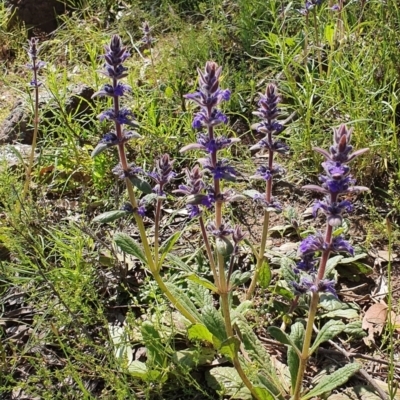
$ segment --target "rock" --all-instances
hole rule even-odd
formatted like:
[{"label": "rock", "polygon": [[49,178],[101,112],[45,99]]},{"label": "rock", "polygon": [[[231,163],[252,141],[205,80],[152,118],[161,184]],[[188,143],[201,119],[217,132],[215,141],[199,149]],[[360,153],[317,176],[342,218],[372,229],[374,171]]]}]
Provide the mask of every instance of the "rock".
[{"label": "rock", "polygon": [[[36,27],[43,31],[48,33],[51,32],[57,28],[57,22],[56,17],[66,11],[66,2],[62,0],[4,0],[5,7],[10,7],[11,11],[15,12],[15,16],[29,27],[31,26]],[[11,23],[11,25],[15,21],[15,17]]]},{"label": "rock", "polygon": [[[16,144],[14,145],[7,145],[0,148],[0,159],[1,167],[12,168],[17,166],[21,164],[21,157],[25,162],[29,159],[32,149],[31,145]],[[37,157],[37,154],[34,155]]]},{"label": "rock", "polygon": [[[0,145],[9,144],[16,142],[29,145],[32,144],[33,136],[33,121],[32,107],[28,105],[27,100],[19,99],[6,119],[0,125]],[[81,117],[91,111],[90,105],[92,102],[91,96],[95,93],[91,87],[84,85],[78,85],[69,89],[69,94],[65,102],[65,113],[69,114],[78,115]],[[41,124],[46,124],[46,120],[51,119],[54,115],[54,111],[59,107],[48,92],[42,89],[39,100],[40,117],[39,115],[40,122],[38,134],[40,138],[40,128]]]}]

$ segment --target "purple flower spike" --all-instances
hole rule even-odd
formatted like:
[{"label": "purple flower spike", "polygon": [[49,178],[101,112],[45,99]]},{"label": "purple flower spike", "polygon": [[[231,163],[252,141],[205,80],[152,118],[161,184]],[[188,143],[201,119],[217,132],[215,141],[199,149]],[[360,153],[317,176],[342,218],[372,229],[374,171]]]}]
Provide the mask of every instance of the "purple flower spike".
[{"label": "purple flower spike", "polygon": [[314,253],[308,253],[303,256],[301,260],[296,263],[296,267],[294,270],[295,273],[299,273],[301,271],[308,272],[308,273],[317,271],[316,270],[316,265],[318,261],[314,256]]},{"label": "purple flower spike", "polygon": [[298,249],[301,256],[304,256],[310,253],[314,253],[318,251],[322,251],[328,249],[328,247],[327,243],[325,243],[324,237],[321,232],[317,232],[315,235],[311,235],[305,239],[300,243],[299,249]]},{"label": "purple flower spike", "polygon": [[144,21],[142,25],[142,30],[143,34],[142,41],[145,45],[147,49],[150,49],[152,44],[154,41],[154,40],[151,34],[151,28],[148,22],[146,21]]},{"label": "purple flower spike", "polygon": [[233,167],[229,165],[229,160],[225,159],[218,160],[214,168],[211,158],[202,158],[198,160],[202,165],[204,169],[208,171],[213,175],[214,179],[224,179],[230,181],[236,180],[236,172]]},{"label": "purple flower spike", "polygon": [[164,154],[158,161],[157,159],[156,167],[154,171],[148,174],[156,183],[154,190],[159,196],[163,196],[164,194],[163,190],[164,186],[170,182],[176,175],[172,169],[174,161],[171,160],[168,154]]},{"label": "purple flower spike", "polygon": [[343,236],[338,236],[333,239],[331,246],[331,250],[335,252],[346,252],[354,256],[354,250],[353,248],[348,241],[346,241],[341,237]]},{"label": "purple flower spike", "polygon": [[37,77],[39,69],[43,68],[46,65],[45,62],[38,60],[38,54],[40,50],[39,43],[39,38],[34,37],[27,41],[29,45],[27,52],[31,62],[25,66],[33,72],[33,77],[30,82],[30,86],[37,88],[41,86],[41,82],[38,81]]},{"label": "purple flower spike", "polygon": [[[206,64],[204,72],[198,69],[199,79],[199,90],[193,93],[185,95],[184,97],[197,103],[203,110],[206,116],[207,111],[214,109],[216,113],[215,107],[219,105],[223,101],[229,100],[231,94],[229,90],[222,90],[219,86],[219,80],[222,69],[219,65],[214,62],[208,61]],[[213,118],[221,123],[225,120],[222,116],[215,114]],[[210,124],[210,121],[206,122]]]},{"label": "purple flower spike", "polygon": [[334,226],[340,226],[342,223],[342,213],[345,211],[349,213],[353,210],[353,206],[350,201],[345,200],[340,202],[335,202],[331,203],[329,196],[323,201],[318,201],[314,204],[313,209],[313,213],[314,219],[317,215],[319,210],[323,211],[327,217],[327,221],[329,225]]},{"label": "purple flower spike", "polygon": [[193,143],[186,146],[181,149],[180,152],[185,152],[185,151],[198,149],[199,150],[203,150],[209,153],[215,153],[220,150],[227,148],[232,144],[241,141],[237,138],[228,138],[224,136],[221,136],[217,138],[210,139],[208,135],[201,132],[198,136],[197,143]]},{"label": "purple flower spike", "polygon": [[121,125],[125,124],[126,125],[134,126],[138,126],[138,124],[135,120],[135,116],[134,115],[131,111],[124,108],[121,108],[116,116],[114,109],[109,109],[102,112],[98,117],[101,122],[105,120],[111,120],[116,122]]},{"label": "purple flower spike", "polygon": [[259,106],[259,110],[252,113],[258,116],[270,124],[269,127],[275,126],[271,122],[276,119],[280,111],[277,105],[281,102],[281,98],[278,93],[277,88],[274,84],[268,84],[265,95],[260,94],[260,99],[258,104]]}]

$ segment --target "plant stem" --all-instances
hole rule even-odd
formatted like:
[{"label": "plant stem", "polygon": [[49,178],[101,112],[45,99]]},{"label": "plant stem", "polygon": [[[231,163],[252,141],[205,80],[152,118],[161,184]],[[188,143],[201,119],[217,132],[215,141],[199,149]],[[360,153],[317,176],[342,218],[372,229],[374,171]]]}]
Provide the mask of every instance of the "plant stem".
[{"label": "plant stem", "polygon": [[[309,357],[309,353],[314,321],[318,307],[319,299],[319,294],[317,291],[312,293],[305,334],[299,366],[295,389],[294,390],[292,400],[299,400],[300,398],[303,377]],[[328,224],[326,228],[325,237],[325,242],[327,246],[327,250],[323,250],[315,283],[317,287],[320,280],[322,280],[325,274],[326,267],[330,252],[330,246],[332,242],[333,227]],[[336,196],[332,195],[335,202]]]},{"label": "plant stem", "polygon": [[[256,254],[257,261],[255,271],[249,288],[246,295],[246,299],[249,300],[251,299],[254,293],[257,283],[260,271],[262,267],[264,260],[264,255],[268,236],[270,213],[268,210],[264,210],[264,215],[263,228],[261,241],[260,248],[258,255]],[[269,180],[266,181],[265,198],[267,203],[271,203],[272,199],[272,175]],[[270,148],[268,151],[268,167],[271,172],[273,168],[274,153]],[[268,140],[270,144],[272,141],[272,132],[268,132]],[[267,123],[271,124],[272,120]]]},{"label": "plant stem", "polygon": [[262,266],[264,260],[264,256],[267,240],[268,235],[269,223],[270,212],[265,210],[264,213],[264,219],[263,226],[262,235],[259,254],[257,256],[257,262],[253,278],[246,294],[246,299],[249,300],[251,299],[254,293],[257,283],[259,276],[260,270]]},{"label": "plant stem", "polygon": [[314,26],[315,34],[316,48],[318,60],[319,71],[320,77],[322,77],[323,69],[322,71],[321,52],[319,37],[318,29],[317,12],[316,7],[314,7],[313,10]]},{"label": "plant stem", "polygon": [[319,293],[315,291],[312,295],[309,310],[309,312],[303,345],[301,356],[299,362],[298,373],[295,387],[293,393],[292,400],[299,400],[301,397],[301,391],[303,378],[305,370],[309,356],[309,352],[312,335],[313,329],[313,325],[315,318],[319,301]]},{"label": "plant stem", "polygon": [[37,77],[36,61],[34,58],[32,61],[33,67],[33,71],[34,75],[33,82],[35,83],[34,94],[35,97],[34,102],[34,129],[31,150],[28,165],[26,169],[26,177],[25,181],[22,195],[17,208],[19,213],[21,208],[21,204],[25,199],[29,191],[31,180],[32,168],[33,170],[34,157],[37,141],[39,122],[39,89],[37,80],[38,76]]},{"label": "plant stem", "polygon": [[154,256],[155,264],[157,268],[157,270],[161,270],[161,265],[157,265],[159,264],[159,239],[160,219],[161,217],[162,199],[158,197],[156,205],[155,222],[154,243]]},{"label": "plant stem", "polygon": [[214,258],[212,252],[211,246],[208,237],[204,223],[203,217],[201,215],[199,218],[199,222],[203,239],[206,249],[211,269],[213,274],[213,277],[215,284],[218,280],[218,275]]}]

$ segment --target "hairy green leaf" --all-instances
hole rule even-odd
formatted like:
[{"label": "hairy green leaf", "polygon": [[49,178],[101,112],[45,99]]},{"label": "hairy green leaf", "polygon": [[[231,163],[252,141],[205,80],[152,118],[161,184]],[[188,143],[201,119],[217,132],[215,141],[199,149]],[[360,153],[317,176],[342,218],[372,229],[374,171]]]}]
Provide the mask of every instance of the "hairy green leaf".
[{"label": "hairy green leaf", "polygon": [[240,346],[240,340],[235,337],[229,337],[228,339],[222,342],[220,347],[219,350],[222,354],[226,356],[231,360],[233,360],[237,354],[239,350]]},{"label": "hairy green leaf", "polygon": [[125,253],[135,256],[145,264],[147,263],[146,258],[144,254],[142,249],[138,243],[128,235],[124,233],[119,232],[114,235],[113,239],[117,246],[121,248]]},{"label": "hairy green leaf", "polygon": [[263,374],[257,374],[260,381],[269,391],[275,395],[283,392],[282,381],[278,377],[275,369],[271,361],[270,356],[261,342],[255,334],[245,318],[241,314],[233,313],[235,322],[240,336],[246,352],[248,353],[250,357],[258,366],[263,372]]},{"label": "hairy green leaf", "polygon": [[213,304],[213,297],[211,294],[210,290],[203,286],[189,280],[188,279],[188,283],[189,295],[193,302],[197,307],[201,309],[207,305],[212,306]]},{"label": "hairy green leaf", "polygon": [[339,263],[343,258],[343,256],[342,255],[338,255],[328,259],[325,272],[325,275],[323,276],[327,277],[330,275],[333,270]]},{"label": "hairy green leaf", "polygon": [[172,235],[167,239],[164,242],[160,247],[160,252],[161,256],[159,262],[159,268],[161,268],[164,260],[166,256],[170,253],[175,244],[179,239],[182,233],[181,231],[178,231]]},{"label": "hairy green leaf", "polygon": [[294,262],[294,261],[287,257],[282,257],[280,267],[282,275],[286,282],[290,282],[296,280],[296,278],[293,267],[295,263]]},{"label": "hairy green leaf", "polygon": [[133,376],[139,378],[145,378],[148,371],[145,363],[135,360],[129,365],[128,370],[132,375]]},{"label": "hairy green leaf", "polygon": [[205,348],[207,347],[199,349],[201,350],[195,349],[188,349],[176,352],[172,357],[173,362],[181,367],[185,367],[189,369],[195,368],[200,365],[205,365],[210,364],[213,360],[215,356],[215,351],[211,348]]},{"label": "hairy green leaf", "polygon": [[259,277],[258,281],[261,287],[261,288],[265,289],[269,286],[272,277],[270,265],[266,259],[264,259],[259,272]]},{"label": "hairy green leaf", "polygon": [[[300,360],[298,354],[291,345],[288,349],[287,357],[287,361],[291,379],[291,386],[293,390],[296,383]],[[303,323],[299,321],[295,323],[291,326],[291,330],[290,337],[293,342],[298,349],[302,348],[304,337],[305,331]]]},{"label": "hairy green leaf", "polygon": [[93,158],[102,153],[109,148],[108,144],[104,143],[99,143],[93,150],[91,154],[91,158]]},{"label": "hairy green leaf", "polygon": [[107,223],[112,222],[129,214],[131,214],[127,211],[123,210],[115,210],[111,211],[105,212],[95,217],[92,221],[94,222],[103,223]]},{"label": "hairy green leaf", "polygon": [[227,338],[226,330],[225,326],[225,322],[220,312],[212,306],[205,306],[202,311],[202,321],[207,328],[213,335],[217,339],[215,343],[216,347],[219,347]]},{"label": "hairy green leaf", "polygon": [[194,274],[192,274],[187,277],[190,281],[191,281],[208,289],[214,292],[215,293],[219,292],[218,291],[217,287],[211,282],[206,279],[200,277]]},{"label": "hairy green leaf", "polygon": [[359,339],[364,337],[368,334],[362,329],[362,325],[361,321],[353,321],[348,323],[347,323],[343,332],[355,338]]},{"label": "hairy green leaf", "polygon": [[251,400],[252,396],[250,392],[247,388],[243,383],[239,375],[235,369],[231,367],[217,367],[213,368],[206,372],[206,381],[209,387],[215,390],[220,394],[221,398],[226,396],[231,399],[244,400]]},{"label": "hairy green leaf", "polygon": [[321,343],[328,341],[332,339],[342,332],[345,328],[345,324],[341,321],[334,320],[330,320],[322,327],[317,336],[310,350],[310,356],[317,350]]},{"label": "hairy green leaf", "polygon": [[361,364],[355,363],[351,363],[339,369],[333,373],[329,375],[324,376],[316,386],[306,394],[307,395],[302,396],[302,400],[306,400],[311,398],[320,396],[325,393],[327,393],[337,388],[345,383],[361,368]]},{"label": "hairy green leaf", "polygon": [[193,303],[189,298],[183,291],[183,290],[179,288],[172,283],[170,282],[166,282],[165,284],[174,297],[178,300],[182,307],[184,307],[187,312],[193,316],[196,320],[200,322],[202,318],[198,312],[195,305]]},{"label": "hairy green leaf", "polygon": [[153,192],[151,185],[146,181],[136,176],[132,176],[134,177],[130,177],[130,180],[134,186],[138,189],[143,193],[148,194],[152,194]]},{"label": "hairy green leaf", "polygon": [[202,324],[194,324],[188,328],[188,338],[191,340],[200,340],[210,342],[208,343],[213,343],[213,337],[212,333],[208,330],[206,326]]},{"label": "hairy green leaf", "polygon": [[279,328],[274,326],[270,326],[268,329],[269,334],[272,336],[281,343],[290,346],[300,355],[300,351],[297,347],[292,340],[289,335],[286,334],[283,330]]},{"label": "hairy green leaf", "polygon": [[258,398],[261,400],[276,400],[276,398],[267,388],[262,386],[254,385],[253,388],[254,388],[254,392],[256,393]]},{"label": "hairy green leaf", "polygon": [[252,274],[250,271],[245,272],[239,271],[241,270],[237,270],[232,273],[230,281],[231,285],[232,288],[237,287],[245,283],[251,278]]},{"label": "hairy green leaf", "polygon": [[147,352],[148,362],[149,362],[161,368],[166,367],[167,363],[167,356],[165,350],[164,345],[161,340],[161,337],[159,332],[150,321],[144,321],[141,327],[142,336],[146,346]]}]

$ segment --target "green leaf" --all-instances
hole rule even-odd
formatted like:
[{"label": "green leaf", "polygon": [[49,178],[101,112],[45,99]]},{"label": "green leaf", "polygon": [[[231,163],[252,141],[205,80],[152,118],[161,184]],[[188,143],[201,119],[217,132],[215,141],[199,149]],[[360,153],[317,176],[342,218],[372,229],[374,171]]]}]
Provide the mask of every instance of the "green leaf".
[{"label": "green leaf", "polygon": [[166,285],[168,289],[186,311],[193,316],[196,320],[200,322],[202,319],[196,308],[196,307],[186,294],[179,288],[172,283],[170,282],[166,282],[165,285]]},{"label": "green leaf", "polygon": [[129,214],[131,214],[127,211],[121,210],[115,210],[111,211],[105,212],[95,217],[91,222],[106,223],[112,222]]},{"label": "green leaf", "polygon": [[200,309],[207,305],[208,305],[212,306],[214,301],[210,291],[205,287],[198,284],[189,280],[188,279],[188,283],[189,295],[194,304]]},{"label": "green leaf", "polygon": [[317,349],[321,343],[328,341],[332,339],[342,332],[345,328],[345,324],[341,321],[334,320],[330,320],[321,328],[310,350],[309,355],[312,355]]},{"label": "green leaf", "polygon": [[280,266],[281,266],[280,270],[281,268],[282,275],[286,282],[296,281],[296,276],[294,272],[293,266],[295,265],[294,261],[287,257],[282,257]]},{"label": "green leaf", "polygon": [[279,295],[289,300],[293,299],[295,296],[293,292],[288,286],[287,282],[283,280],[281,280],[276,283],[276,284],[271,290],[273,294]]},{"label": "green leaf", "polygon": [[330,375],[324,376],[320,381],[314,388],[301,398],[302,400],[306,400],[314,397],[318,397],[325,393],[329,392],[337,388],[345,383],[361,368],[361,364],[356,363],[352,363],[345,366],[339,369]]},{"label": "green leaf", "polygon": [[134,177],[130,177],[130,180],[133,185],[143,193],[148,194],[152,194],[153,192],[151,185],[146,181],[136,176],[132,176]]},{"label": "green leaf", "polygon": [[208,289],[214,292],[215,293],[219,292],[218,291],[217,287],[211,282],[206,279],[200,277],[194,274],[192,274],[187,277],[190,281],[191,281]]},{"label": "green leaf", "polygon": [[162,372],[157,370],[149,370],[146,365],[145,363],[135,360],[137,361],[133,361],[128,367],[128,370],[133,377],[139,378],[147,382],[156,382],[160,383],[166,380],[167,376],[167,375],[162,376]]},{"label": "green leaf", "polygon": [[113,239],[117,246],[121,248],[121,250],[128,254],[135,256],[145,264],[147,264],[147,261],[142,249],[138,243],[128,235],[124,233],[119,232],[114,235]]},{"label": "green leaf", "polygon": [[328,23],[325,25],[324,34],[325,38],[331,47],[333,46],[335,33],[335,25],[332,23]]},{"label": "green leaf", "polygon": [[273,326],[271,326],[267,329],[269,333],[269,334],[281,343],[290,346],[300,355],[300,351],[289,336],[281,329],[277,327]]},{"label": "green leaf", "polygon": [[240,348],[240,340],[235,337],[231,337],[226,340],[222,342],[220,348],[219,347],[219,352],[225,356],[226,356],[231,360],[233,360],[238,353],[238,352]]},{"label": "green leaf", "polygon": [[267,260],[265,259],[262,264],[259,273],[259,278],[258,280],[261,287],[261,288],[266,289],[269,285],[271,281],[272,276],[271,271],[271,269]]},{"label": "green leaf", "polygon": [[[300,364],[299,356],[296,352],[292,346],[288,348],[287,361],[291,379],[291,387],[294,389],[297,380],[297,376],[299,368],[299,362]],[[297,322],[291,326],[291,330],[290,337],[293,342],[298,349],[302,348],[304,337],[305,331],[304,326],[301,322]]]},{"label": "green leaf", "polygon": [[322,315],[325,318],[337,318],[354,319],[359,317],[359,314],[357,310],[351,309],[341,309],[337,310],[331,311]]},{"label": "green leaf", "polygon": [[282,382],[278,377],[275,369],[271,361],[270,356],[261,342],[253,331],[247,320],[240,314],[234,312],[234,317],[236,328],[239,330],[242,342],[246,351],[252,360],[263,372],[266,376],[259,374],[259,381],[272,393],[277,395],[285,390],[282,387]]},{"label": "green leaf", "polygon": [[209,331],[212,333],[216,340],[214,343],[217,348],[221,345],[221,343],[227,340],[226,328],[225,327],[225,322],[220,312],[212,306],[205,306],[202,311],[202,321]]},{"label": "green leaf", "polygon": [[248,300],[244,300],[246,301],[243,301],[238,305],[234,311],[236,312],[234,313],[238,313],[242,316],[243,316],[251,309],[253,305],[252,301]]},{"label": "green leaf", "polygon": [[253,388],[254,388],[254,392],[256,393],[258,398],[261,400],[276,400],[276,397],[271,393],[270,393],[268,389],[264,387],[254,385]]},{"label": "green leaf", "polygon": [[173,98],[174,94],[174,89],[169,86],[168,85],[165,89],[164,93],[166,97],[166,98],[171,99]]},{"label": "green leaf", "polygon": [[125,363],[130,364],[133,358],[133,354],[132,347],[130,346],[127,333],[124,327],[122,327],[115,325],[109,325],[109,331],[112,341],[114,345],[114,354],[116,358]]},{"label": "green leaf", "polygon": [[220,394],[220,398],[227,397],[231,399],[244,400],[251,400],[252,396],[250,392],[247,388],[243,383],[239,375],[235,369],[231,367],[217,367],[211,369],[207,371],[205,375],[207,384],[211,388],[215,390]]},{"label": "green leaf", "polygon": [[237,287],[245,283],[251,278],[252,274],[250,271],[244,272],[239,271],[241,270],[237,270],[233,272],[230,279],[231,286],[232,288]]},{"label": "green leaf", "polygon": [[209,365],[213,360],[215,356],[215,351],[211,348],[201,348],[200,350],[196,349],[188,349],[176,352],[172,357],[173,362],[180,367],[185,367],[189,369],[192,369],[198,366],[203,365]]},{"label": "green leaf", "polygon": [[361,321],[353,321],[348,323],[347,323],[343,332],[344,332],[349,335],[353,338],[359,339],[364,337],[368,334],[362,329],[362,325]]},{"label": "green leaf", "polygon": [[166,367],[167,363],[167,355],[163,344],[161,338],[159,331],[155,329],[154,325],[149,321],[144,321],[141,327],[142,336],[146,346],[148,362],[158,367],[162,368]]},{"label": "green leaf", "polygon": [[197,340],[206,341],[209,343],[213,343],[213,337],[212,333],[208,330],[206,326],[202,324],[194,324],[188,328],[188,336],[189,340]]},{"label": "green leaf", "polygon": [[135,360],[128,366],[128,370],[132,376],[143,379],[146,377],[148,371],[145,363]]},{"label": "green leaf", "polygon": [[193,271],[191,267],[179,257],[171,253],[169,253],[166,255],[166,259],[173,265],[177,268],[178,268],[182,271],[189,273],[193,273]]},{"label": "green leaf", "polygon": [[177,231],[176,233],[172,235],[167,239],[164,242],[160,247],[160,252],[161,256],[159,262],[159,268],[161,268],[164,260],[166,256],[170,253],[175,244],[179,239],[182,233],[182,231]]},{"label": "green leaf", "polygon": [[340,276],[348,279],[352,281],[358,282],[360,279],[360,275],[369,275],[373,272],[373,268],[364,263],[355,261],[349,264],[344,264],[340,263],[337,267],[337,270]]},{"label": "green leaf", "polygon": [[353,319],[358,318],[359,314],[359,308],[356,304],[352,303],[343,303],[341,302],[331,294],[322,294],[320,300],[320,307],[329,312],[321,315],[322,317],[327,318],[342,318]]},{"label": "green leaf", "polygon": [[332,271],[340,262],[343,258],[343,256],[339,255],[338,255],[328,259],[327,263],[324,277],[328,277]]},{"label": "green leaf", "polygon": [[93,150],[91,154],[91,158],[93,158],[102,153],[109,148],[108,144],[104,143],[99,143]]},{"label": "green leaf", "polygon": [[269,393],[276,398],[282,398],[281,394],[286,392],[286,391],[283,386],[285,384],[284,380],[279,378],[276,376],[275,378],[280,381],[273,382],[271,378],[271,376],[266,376],[260,373],[256,375],[261,385],[268,390]]}]

